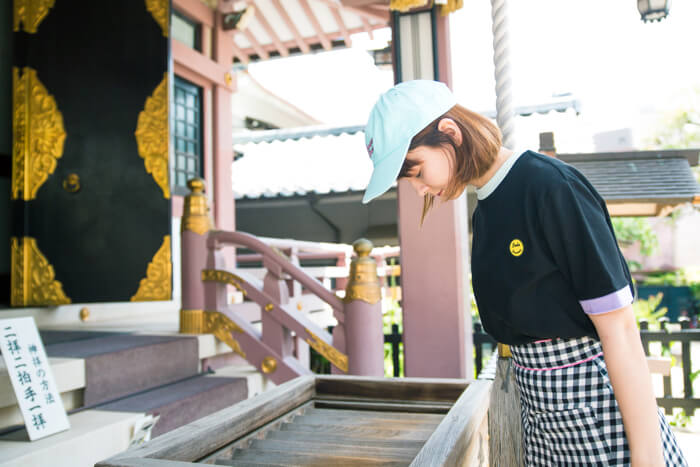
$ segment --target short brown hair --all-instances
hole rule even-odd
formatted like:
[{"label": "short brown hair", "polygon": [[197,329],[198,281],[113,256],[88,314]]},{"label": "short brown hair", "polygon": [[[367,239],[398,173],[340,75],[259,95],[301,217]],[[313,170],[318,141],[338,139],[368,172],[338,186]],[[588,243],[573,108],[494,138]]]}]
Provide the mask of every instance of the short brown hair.
[{"label": "short brown hair", "polygon": [[[424,129],[414,136],[408,150],[408,152],[420,146],[435,147],[453,147],[456,158],[451,178],[445,190],[444,198],[449,200],[454,199],[462,193],[468,182],[483,175],[492,165],[500,149],[502,144],[500,131],[490,120],[457,104],[444,114],[429,124]],[[457,145],[452,138],[438,129],[439,122],[445,118],[449,118],[455,122],[462,134],[462,145]],[[421,226],[434,201],[434,196],[427,193],[424,197],[424,205],[421,220]],[[399,173],[398,178],[407,177],[415,163],[406,159]]]}]

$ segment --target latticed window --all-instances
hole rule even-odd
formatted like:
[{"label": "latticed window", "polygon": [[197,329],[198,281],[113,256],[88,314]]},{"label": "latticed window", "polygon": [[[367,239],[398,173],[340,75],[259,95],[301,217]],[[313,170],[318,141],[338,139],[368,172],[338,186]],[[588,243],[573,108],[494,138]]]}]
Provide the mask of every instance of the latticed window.
[{"label": "latticed window", "polygon": [[173,184],[175,193],[183,193],[182,188],[186,188],[186,184],[189,179],[202,176],[202,147],[201,88],[190,83],[178,77],[175,77],[174,95],[175,93],[174,126],[175,160],[173,166]]}]

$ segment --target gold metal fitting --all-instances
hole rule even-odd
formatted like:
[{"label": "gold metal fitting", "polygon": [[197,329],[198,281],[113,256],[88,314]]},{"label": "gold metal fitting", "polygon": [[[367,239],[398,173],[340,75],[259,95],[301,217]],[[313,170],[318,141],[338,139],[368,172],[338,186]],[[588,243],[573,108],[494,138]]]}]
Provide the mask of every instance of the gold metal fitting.
[{"label": "gold metal fitting", "polygon": [[264,308],[265,311],[268,312],[272,311],[274,309],[274,305],[272,303],[268,303]]},{"label": "gold metal fitting", "polygon": [[512,356],[509,345],[498,343],[497,346],[498,352],[498,356],[504,358],[511,358]]},{"label": "gold metal fitting", "polygon": [[346,288],[346,292],[344,302],[350,302],[356,300],[361,300],[371,304],[379,302],[381,298],[381,289],[377,274],[376,262],[369,256],[373,248],[372,242],[363,238],[353,242],[353,247],[357,256],[352,259],[350,267],[349,279]]},{"label": "gold metal fitting", "polygon": [[203,334],[209,332],[206,322],[206,315],[203,309],[180,309],[180,333],[197,334]]},{"label": "gold metal fitting", "polygon": [[204,180],[197,178],[187,181],[188,187],[192,192],[185,196],[181,226],[181,231],[189,230],[198,234],[202,235],[212,229],[212,223],[209,214],[209,209],[206,196],[204,195],[205,185]]},{"label": "gold metal fitting", "polygon": [[270,374],[277,370],[277,362],[275,358],[271,356],[266,356],[263,360],[261,364],[261,369],[264,374]]},{"label": "gold metal fitting", "polygon": [[90,316],[90,312],[88,308],[86,307],[84,307],[80,309],[79,315],[80,319],[82,322],[86,322],[89,318]]}]

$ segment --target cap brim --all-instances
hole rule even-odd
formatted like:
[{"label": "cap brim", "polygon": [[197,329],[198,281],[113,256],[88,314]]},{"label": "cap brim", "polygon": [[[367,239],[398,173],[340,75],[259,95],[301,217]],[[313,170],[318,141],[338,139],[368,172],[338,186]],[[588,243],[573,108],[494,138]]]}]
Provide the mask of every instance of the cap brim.
[{"label": "cap brim", "polygon": [[392,185],[396,180],[403,164],[410,145],[411,139],[409,138],[405,145],[398,148],[384,157],[382,161],[375,165],[363,197],[362,203],[367,204],[373,199],[383,194],[390,189]]}]

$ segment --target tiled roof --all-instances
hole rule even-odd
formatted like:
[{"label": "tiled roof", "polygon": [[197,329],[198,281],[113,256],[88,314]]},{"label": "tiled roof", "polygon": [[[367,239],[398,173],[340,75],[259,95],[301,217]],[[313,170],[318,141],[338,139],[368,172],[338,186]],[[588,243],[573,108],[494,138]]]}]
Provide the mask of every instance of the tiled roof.
[{"label": "tiled roof", "polygon": [[[269,139],[270,132],[257,138],[249,138],[247,143],[234,144],[236,151],[245,155],[233,163],[233,189],[235,198],[272,198],[305,195],[309,193],[325,194],[364,190],[372,169],[371,163],[364,146],[364,134],[361,127],[342,127],[300,131],[275,130],[278,139]],[[607,201],[634,201],[679,202],[690,201],[700,193],[700,189],[690,169],[691,165],[697,165],[699,150],[679,151],[647,151],[606,154],[563,154],[558,157],[579,169]]]},{"label": "tiled roof", "polygon": [[692,151],[650,152],[628,153],[627,159],[621,156],[600,160],[589,160],[595,158],[596,154],[584,155],[564,155],[560,157],[581,171],[606,201],[622,201],[633,200],[638,202],[646,201],[682,202],[691,200],[700,193],[700,188],[693,175],[688,158],[683,153],[694,153],[695,164],[697,164],[698,150]]}]

